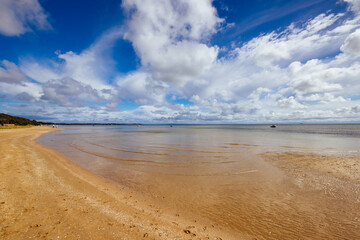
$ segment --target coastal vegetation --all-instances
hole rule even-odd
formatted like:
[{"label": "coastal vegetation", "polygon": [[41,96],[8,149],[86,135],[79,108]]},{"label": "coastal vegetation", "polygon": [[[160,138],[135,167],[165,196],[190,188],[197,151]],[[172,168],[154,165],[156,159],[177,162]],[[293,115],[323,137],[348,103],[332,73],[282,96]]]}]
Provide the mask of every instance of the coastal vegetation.
[{"label": "coastal vegetation", "polygon": [[31,120],[26,118],[8,115],[9,114],[0,113],[0,128],[9,128],[20,127],[31,126],[46,125],[51,124],[53,123],[39,122],[35,120]]}]

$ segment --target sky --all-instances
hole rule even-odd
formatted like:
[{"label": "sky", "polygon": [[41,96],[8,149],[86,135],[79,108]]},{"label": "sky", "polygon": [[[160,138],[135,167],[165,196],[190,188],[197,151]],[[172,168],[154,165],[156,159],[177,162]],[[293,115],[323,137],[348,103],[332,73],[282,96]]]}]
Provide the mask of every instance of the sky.
[{"label": "sky", "polygon": [[140,123],[338,123],[360,123],[360,0],[260,0],[248,1],[242,0],[77,0],[0,0],[0,112],[42,121],[63,122]]}]

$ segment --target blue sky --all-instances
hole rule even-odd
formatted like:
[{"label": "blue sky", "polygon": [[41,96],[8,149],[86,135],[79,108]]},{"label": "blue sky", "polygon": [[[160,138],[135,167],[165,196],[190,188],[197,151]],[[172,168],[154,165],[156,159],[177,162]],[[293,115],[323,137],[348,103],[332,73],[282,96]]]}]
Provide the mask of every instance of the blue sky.
[{"label": "blue sky", "polygon": [[276,0],[272,1],[188,0],[154,0],[150,1],[132,0],[91,0],[64,0],[60,1],[40,0],[0,0],[0,112],[42,120],[65,122],[88,122],[94,119],[99,122],[184,123],[235,123],[360,122],[360,0]]}]

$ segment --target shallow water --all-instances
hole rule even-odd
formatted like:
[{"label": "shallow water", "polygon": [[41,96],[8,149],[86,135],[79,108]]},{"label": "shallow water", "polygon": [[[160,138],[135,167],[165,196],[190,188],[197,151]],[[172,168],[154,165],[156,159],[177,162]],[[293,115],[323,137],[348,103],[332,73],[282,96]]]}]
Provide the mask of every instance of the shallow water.
[{"label": "shallow water", "polygon": [[[284,172],[259,157],[259,153],[270,151],[295,151],[358,156],[360,148],[360,125],[280,125],[273,130],[267,125],[175,125],[171,128],[167,125],[142,125],[138,126],[82,126],[70,127],[71,130],[53,132],[42,136],[37,141],[56,150],[84,168],[152,199],[160,204],[170,214],[181,214],[193,219],[204,219],[213,224],[240,234],[244,233],[262,239],[355,239],[360,236],[359,223],[354,216],[360,215],[359,206],[352,198],[345,200],[324,195],[321,190],[298,188]],[[326,180],[328,184],[341,184],[330,180]]]}]

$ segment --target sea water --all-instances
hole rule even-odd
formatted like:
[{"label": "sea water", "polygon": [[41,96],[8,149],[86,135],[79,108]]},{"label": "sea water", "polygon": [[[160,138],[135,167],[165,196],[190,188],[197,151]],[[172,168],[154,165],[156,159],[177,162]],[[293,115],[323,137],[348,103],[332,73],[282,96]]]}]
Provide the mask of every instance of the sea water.
[{"label": "sea water", "polygon": [[[321,191],[305,190],[294,185],[283,171],[263,159],[259,154],[267,152],[286,152],[317,153],[328,155],[360,156],[360,124],[316,124],[312,125],[298,124],[296,125],[279,125],[275,128],[265,125],[140,125],[92,126],[61,126],[67,130],[51,132],[39,138],[39,142],[61,153],[80,166],[122,186],[126,187],[153,200],[174,215],[179,213],[193,219],[203,219],[238,233],[244,233],[266,239],[292,238],[317,236],[318,239],[354,236],[360,223],[350,219],[340,219],[336,209],[329,215],[327,206],[340,205],[339,199],[330,199],[322,195]],[[343,221],[347,221],[348,227],[342,230]],[[326,224],[328,229],[324,230],[318,226]]]}]

